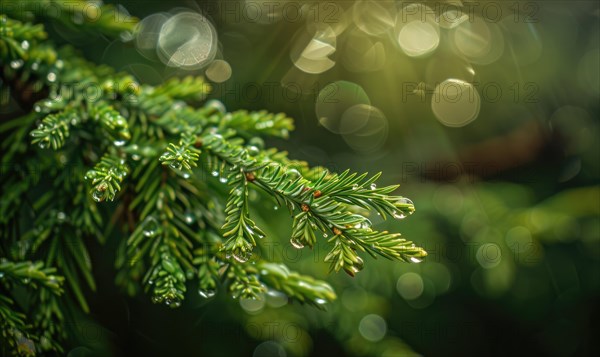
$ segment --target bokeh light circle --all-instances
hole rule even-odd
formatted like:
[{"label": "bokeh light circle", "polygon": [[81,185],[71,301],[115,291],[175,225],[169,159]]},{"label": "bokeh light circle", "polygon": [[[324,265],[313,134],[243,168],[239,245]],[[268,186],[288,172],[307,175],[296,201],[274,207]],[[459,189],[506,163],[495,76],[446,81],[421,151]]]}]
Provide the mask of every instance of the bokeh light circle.
[{"label": "bokeh light circle", "polygon": [[461,127],[466,125],[476,119],[480,111],[481,101],[480,95],[472,84],[458,79],[449,79],[436,86],[431,101],[432,110],[437,119],[443,124],[450,127]]},{"label": "bokeh light circle", "polygon": [[266,301],[265,297],[261,296],[260,298],[256,299],[239,299],[239,303],[242,308],[248,313],[253,314],[255,314],[259,312],[264,308]]},{"label": "bokeh light circle", "polygon": [[392,5],[389,8],[384,5],[392,3],[372,0],[358,0],[353,7],[353,17],[355,25],[362,31],[368,35],[375,36],[382,35],[394,26],[394,18],[390,13],[392,9]]},{"label": "bokeh light circle", "polygon": [[469,19],[469,15],[464,11],[460,9],[448,9],[440,14],[437,19],[439,26],[445,29],[452,29],[458,26]]},{"label": "bokeh light circle", "polygon": [[354,151],[362,153],[368,153],[373,152],[381,148],[385,143],[388,135],[389,127],[387,119],[382,111],[375,107],[363,104],[358,104],[347,109],[342,116],[340,128],[343,133],[343,137],[345,141]]},{"label": "bokeh light circle", "polygon": [[330,131],[337,134],[349,134],[349,132],[344,132],[342,128],[342,119],[343,115],[348,108],[360,104],[370,105],[370,100],[367,94],[362,87],[357,84],[347,81],[337,81],[327,85],[320,90],[316,100],[315,109],[317,118],[320,124]]},{"label": "bokeh light circle", "polygon": [[226,81],[232,76],[232,71],[231,67],[227,61],[221,60],[214,60],[208,67],[205,72],[206,77],[212,81],[216,83],[221,83]]},{"label": "bokeh light circle", "polygon": [[360,322],[358,328],[361,335],[367,340],[373,342],[379,341],[384,338],[387,331],[387,324],[385,320],[380,316],[376,314],[370,314],[363,317]]},{"label": "bokeh light circle", "polygon": [[407,272],[400,276],[396,284],[396,288],[401,297],[407,300],[414,300],[420,297],[424,290],[424,283],[422,277],[418,274],[414,272]]},{"label": "bokeh light circle", "polygon": [[427,6],[420,4],[409,4],[401,9],[396,16],[395,32],[397,43],[405,54],[411,57],[420,57],[431,53],[437,49],[440,41],[440,35],[439,26],[435,19],[433,10]]},{"label": "bokeh light circle", "polygon": [[169,18],[169,14],[163,13],[156,13],[148,16],[141,20],[136,26],[134,31],[135,35],[135,45],[138,52],[143,56],[152,60],[157,60],[157,55],[156,51],[159,37],[161,32],[161,29],[164,24]]},{"label": "bokeh light circle", "polygon": [[286,357],[287,355],[284,348],[278,343],[274,341],[265,341],[260,344],[256,347],[252,356],[255,357]]},{"label": "bokeh light circle", "polygon": [[325,25],[323,26],[313,26],[311,30],[307,30],[304,28],[299,29],[292,39],[292,46],[290,50],[290,58],[296,67],[305,73],[314,74],[320,74],[330,69],[335,65],[335,61],[331,60],[328,56],[335,52],[337,39],[335,34],[331,27]]},{"label": "bokeh light circle", "polygon": [[509,248],[514,252],[518,254],[525,253],[533,247],[533,242],[532,235],[529,229],[523,226],[515,226],[507,231],[505,238],[506,243]]},{"label": "bokeh light circle", "polygon": [[498,24],[484,20],[483,18],[476,16],[470,21],[464,21],[450,32],[451,36],[451,43],[458,54],[463,56],[471,63],[482,65],[488,65],[498,60],[504,51],[504,37]]},{"label": "bokeh light circle", "polygon": [[476,258],[481,267],[486,269],[490,269],[496,267],[501,262],[502,258],[502,254],[501,247],[494,243],[486,243],[481,245],[478,249],[476,253]]},{"label": "bokeh light circle", "polygon": [[162,62],[171,67],[176,67],[188,70],[192,70],[201,68],[208,64],[215,58],[217,50],[217,35],[213,26],[210,21],[200,14],[191,12],[181,12],[174,15],[165,22],[162,27],[159,35],[157,52]]},{"label": "bokeh light circle", "polygon": [[277,308],[282,307],[288,304],[288,299],[287,295],[279,291],[275,290],[269,290],[266,294],[266,298],[267,298],[266,302],[269,307]]}]

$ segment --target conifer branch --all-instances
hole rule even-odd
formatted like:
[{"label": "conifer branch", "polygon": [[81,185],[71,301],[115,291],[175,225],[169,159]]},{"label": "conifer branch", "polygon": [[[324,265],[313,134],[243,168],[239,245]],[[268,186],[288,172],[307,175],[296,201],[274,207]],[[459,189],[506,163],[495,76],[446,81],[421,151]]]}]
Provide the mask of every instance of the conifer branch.
[{"label": "conifer branch", "polygon": [[301,302],[306,302],[318,308],[322,309],[326,303],[330,302],[336,299],[336,295],[330,285],[322,281],[317,280],[309,276],[301,275],[288,269],[286,265],[266,262],[261,262],[258,266],[261,276],[267,284],[275,289],[283,292],[290,297],[296,299]]},{"label": "conifer branch", "polygon": [[[288,270],[283,264],[252,258],[266,232],[257,223],[250,192],[261,189],[280,206],[285,206],[293,217],[290,242],[295,248],[314,247],[322,237],[332,246],[325,259],[333,270],[355,275],[365,265],[359,252],[416,264],[426,255],[425,251],[395,233],[373,230],[366,211],[374,211],[385,217],[401,219],[415,211],[411,200],[393,194],[397,186],[375,187],[380,174],[332,173],[289,158],[286,153],[265,146],[262,136],[288,137],[294,122],[284,114],[238,110],[229,114],[221,102],[209,101],[199,108],[194,107],[211,89],[201,77],[173,78],[158,86],[139,84],[131,75],[88,62],[70,46],[56,50],[40,26],[2,17],[0,21],[0,78],[3,88],[22,93],[25,86],[44,98],[36,103],[33,96],[19,98],[31,102],[32,113],[0,124],[0,135],[11,142],[1,164],[17,163],[13,169],[18,175],[0,175],[3,199],[0,205],[3,251],[17,250],[20,263],[0,264],[0,271],[15,276],[34,266],[31,278],[42,288],[34,297],[37,306],[26,312],[37,320],[32,325],[15,307],[8,295],[0,294],[0,314],[10,315],[2,331],[14,344],[30,341],[42,351],[61,351],[63,311],[75,301],[84,312],[89,311],[84,292],[96,289],[86,238],[93,237],[102,242],[105,237],[119,237],[116,264],[118,285],[131,294],[145,289],[153,301],[174,308],[181,305],[191,284],[197,283],[200,295],[208,299],[222,287],[236,297],[258,299],[273,288],[294,299],[320,308],[337,297],[329,284]],[[116,9],[104,6],[101,18],[90,29],[114,36],[133,29],[131,24],[116,23],[105,16]],[[49,179],[21,179],[32,168]],[[93,97],[85,85],[73,88],[68,83],[92,84],[100,91]],[[86,169],[74,172],[66,170],[67,161]],[[76,19],[82,2],[68,10]],[[32,217],[31,224],[25,224],[20,217],[24,212]],[[114,201],[114,212],[108,212],[106,201]],[[43,266],[29,260],[43,260]],[[20,229],[4,229],[9,224]],[[7,277],[0,284],[14,280]]]},{"label": "conifer branch", "polygon": [[223,237],[227,239],[224,244],[223,249],[235,259],[243,264],[248,260],[252,250],[256,245],[257,238],[259,239],[264,238],[265,234],[255,223],[249,216],[248,187],[248,179],[242,170],[236,169],[232,169],[227,177],[229,185],[231,188],[225,211],[226,217],[226,221],[222,228],[224,232]]},{"label": "conifer branch", "polygon": [[56,315],[57,307],[54,300],[63,293],[62,285],[65,279],[61,276],[56,275],[56,269],[45,267],[42,262],[34,262],[28,261],[14,262],[1,258],[0,263],[0,287],[10,289],[17,285],[21,286],[29,292],[37,292],[33,302],[38,312],[43,310],[43,315],[29,316],[20,311],[11,298],[0,294],[0,342],[1,340],[0,350],[3,354],[24,355],[35,355],[37,350],[42,351],[62,351],[62,347],[55,339],[60,333],[56,332],[57,321],[63,320],[61,315]]},{"label": "conifer branch", "polygon": [[99,163],[97,163],[93,170],[88,171],[85,176],[85,180],[90,180],[93,187],[91,191],[92,196],[95,201],[100,202],[107,200],[112,201],[121,189],[120,185],[124,178],[128,174],[129,169],[125,164],[126,161],[112,154],[106,154],[101,159]]},{"label": "conifer branch", "polygon": [[31,132],[31,136],[33,137],[32,144],[38,144],[41,149],[50,147],[55,150],[62,147],[69,135],[69,126],[71,121],[74,120],[74,114],[71,110],[66,112],[62,112],[56,115],[49,115],[45,117],[39,127]]},{"label": "conifer branch", "polygon": [[3,284],[15,284],[19,285],[24,284],[29,285],[35,289],[39,286],[47,288],[56,294],[61,294],[62,290],[61,286],[64,280],[64,278],[55,274],[57,269],[53,268],[44,268],[44,264],[41,262],[36,262],[34,263],[29,261],[17,262],[12,262],[4,259],[0,261],[0,275]]},{"label": "conifer branch", "polygon": [[[47,17],[60,22],[70,28],[86,32],[91,34],[95,34],[99,32],[112,37],[118,36],[125,31],[132,31],[137,19],[130,16],[121,9],[116,8],[113,4],[99,5],[102,3],[90,5],[89,1],[83,0],[40,0],[34,1],[4,0],[2,10],[7,12],[8,15],[14,18],[20,18],[27,14],[33,14],[40,17]],[[83,27],[85,18],[95,19],[93,21],[87,21]],[[51,11],[45,11],[50,7]]]},{"label": "conifer branch", "polygon": [[200,151],[193,146],[196,144],[196,136],[183,134],[181,139],[178,145],[170,143],[165,152],[159,159],[163,165],[167,165],[172,169],[190,171],[193,167],[197,167],[197,162],[199,158]]}]

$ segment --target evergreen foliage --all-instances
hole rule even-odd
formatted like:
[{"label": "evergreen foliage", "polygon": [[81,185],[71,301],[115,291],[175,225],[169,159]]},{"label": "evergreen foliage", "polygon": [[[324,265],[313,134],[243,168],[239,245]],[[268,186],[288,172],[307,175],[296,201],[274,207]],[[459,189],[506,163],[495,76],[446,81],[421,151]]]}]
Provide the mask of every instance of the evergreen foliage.
[{"label": "evergreen foliage", "polygon": [[[325,258],[333,272],[343,270],[354,277],[365,265],[359,253],[407,262],[420,262],[427,253],[396,233],[374,230],[368,218],[368,210],[387,218],[401,219],[415,212],[411,200],[394,194],[397,186],[376,187],[380,174],[332,173],[288,158],[287,153],[264,147],[263,136],[287,138],[294,124],[286,115],[244,111],[226,112],[221,103],[212,100],[200,105],[211,87],[199,77],[173,78],[156,87],[137,82],[131,75],[88,62],[71,47],[55,47],[40,24],[44,14],[36,13],[35,1],[24,2],[17,12],[0,15],[0,105],[16,100],[25,112],[13,117],[3,117],[0,126],[2,161],[0,216],[0,309],[2,353],[29,355],[45,351],[61,351],[66,332],[60,327],[74,309],[89,310],[85,294],[96,289],[89,249],[90,240],[118,242],[116,284],[131,296],[145,290],[153,301],[174,308],[182,305],[187,289],[195,285],[203,297],[212,297],[221,285],[237,298],[257,298],[268,289],[280,290],[295,300],[321,308],[337,296],[328,284],[289,270],[283,263],[267,261],[252,254],[266,233],[255,223],[250,192],[255,191],[290,211],[292,231],[290,242],[295,248],[314,247],[323,236],[331,245]],[[78,25],[69,20],[85,7],[69,4],[59,18],[51,18],[83,31],[97,31],[113,37],[132,30],[133,23],[114,21],[116,9],[105,5],[98,21]]]}]

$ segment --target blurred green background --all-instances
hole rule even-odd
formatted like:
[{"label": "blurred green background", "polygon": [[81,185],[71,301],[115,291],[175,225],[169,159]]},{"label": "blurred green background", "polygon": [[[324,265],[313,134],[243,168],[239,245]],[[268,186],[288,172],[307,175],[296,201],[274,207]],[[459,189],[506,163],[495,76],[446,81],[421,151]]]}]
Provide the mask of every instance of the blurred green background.
[{"label": "blurred green background", "polygon": [[[406,220],[390,222],[371,217],[377,228],[398,231],[430,253],[422,264],[405,264],[369,259],[364,271],[352,278],[343,274],[327,274],[324,247],[297,251],[289,246],[289,216],[257,197],[257,220],[271,228],[260,253],[332,283],[340,298],[324,312],[289,302],[282,296],[267,296],[264,302],[237,301],[223,293],[208,301],[191,292],[182,308],[174,311],[152,304],[145,295],[131,300],[115,290],[111,247],[96,247],[94,261],[101,278],[97,294],[90,296],[92,316],[100,325],[84,317],[73,328],[78,336],[70,355],[363,356],[597,355],[600,284],[599,98],[600,90],[599,6],[597,1],[428,1],[406,7],[410,2],[356,1],[118,1],[118,5],[143,20],[136,33],[115,42],[67,31],[57,25],[50,31],[82,50],[88,58],[130,71],[142,81],[155,84],[175,75],[206,75],[214,88],[210,98],[221,100],[228,110],[247,109],[282,111],[295,118],[297,128],[288,142],[272,141],[267,144],[290,150],[290,156],[335,170],[384,171],[382,184],[401,183],[399,193],[414,200],[417,212]],[[211,43],[215,61],[201,68],[176,67],[157,41],[165,21],[185,12],[200,14],[215,28],[218,41]],[[185,42],[186,31],[181,32],[172,41]]]}]

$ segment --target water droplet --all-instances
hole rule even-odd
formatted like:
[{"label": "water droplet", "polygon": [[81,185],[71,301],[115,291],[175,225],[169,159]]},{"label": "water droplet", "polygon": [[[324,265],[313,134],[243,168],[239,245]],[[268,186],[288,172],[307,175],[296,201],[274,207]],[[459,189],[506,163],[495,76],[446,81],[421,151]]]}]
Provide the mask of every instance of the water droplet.
[{"label": "water droplet", "polygon": [[186,223],[189,224],[190,224],[194,223],[196,219],[194,215],[190,212],[186,213],[184,218]]},{"label": "water droplet", "polygon": [[5,273],[4,272],[0,272],[0,279],[2,279],[4,277]]},{"label": "water droplet", "polygon": [[169,164],[170,169],[179,170],[182,168],[182,165],[180,161],[175,161],[177,160],[173,161]]},{"label": "water droplet", "polygon": [[92,195],[92,197],[96,202],[100,202],[104,200],[104,192],[99,190],[95,190]]},{"label": "water droplet", "polygon": [[118,128],[126,127],[127,123],[124,118],[120,117],[118,117],[115,121],[115,126]]},{"label": "water droplet", "polygon": [[232,255],[235,260],[241,263],[245,263],[251,258],[252,254],[252,252],[236,252]]},{"label": "water droplet", "polygon": [[276,210],[280,209],[279,208],[278,204],[277,206],[276,204],[273,209]]},{"label": "water droplet", "polygon": [[144,236],[149,237],[150,237],[154,236],[156,232],[151,230],[147,230],[147,229],[143,231]]},{"label": "water droplet", "polygon": [[291,169],[287,172],[289,176],[289,177],[293,179],[297,178],[301,176],[300,172],[296,169]]},{"label": "water droplet", "polygon": [[378,186],[374,183],[373,182],[370,186],[371,191],[372,190],[375,190],[377,187]]},{"label": "water droplet", "polygon": [[190,280],[193,279],[194,275],[194,270],[188,269],[186,272],[186,279]]},{"label": "water droplet", "polygon": [[113,142],[114,145],[118,147],[120,147],[124,145],[125,145],[126,141],[122,140],[117,140]]},{"label": "water droplet", "polygon": [[228,181],[228,179],[227,178],[223,176],[224,177],[220,177],[219,180],[221,183],[227,183]]},{"label": "water droplet", "polygon": [[132,160],[137,161],[139,161],[141,158],[141,156],[136,154],[134,154],[131,156]]},{"label": "water droplet", "polygon": [[324,299],[320,298],[317,298],[313,301],[316,303],[320,305],[326,304],[328,302]]},{"label": "water droplet", "polygon": [[204,289],[200,288],[198,291],[198,294],[203,298],[207,299],[215,296],[216,294],[216,290],[212,289]]},{"label": "water droplet", "polygon": [[97,172],[95,170],[91,170],[87,172],[84,178],[87,180],[92,180],[97,177]]},{"label": "water droplet", "polygon": [[48,279],[48,283],[55,285],[59,284],[58,283],[58,280],[56,276],[49,276]]},{"label": "water droplet", "polygon": [[219,172],[217,171],[212,171],[211,174],[212,176],[217,177],[219,174]]},{"label": "water droplet", "polygon": [[159,227],[157,220],[153,217],[151,216],[147,218],[143,224],[144,226],[143,228],[143,232],[144,236],[149,237],[153,237],[156,233]]},{"label": "water droplet", "polygon": [[395,211],[393,213],[393,217],[396,219],[402,219],[406,218],[406,216],[403,212],[399,212]]},{"label": "water droplet", "polygon": [[183,173],[183,175],[182,175],[184,179],[188,179],[192,176],[188,173]]},{"label": "water droplet", "polygon": [[304,248],[304,244],[297,239],[296,237],[292,237],[290,240],[290,243],[294,248],[299,249],[300,249]]},{"label": "water droplet", "polygon": [[39,142],[38,143],[39,148],[43,149],[47,149],[49,146],[49,141],[46,139],[43,140]]},{"label": "water droplet", "polygon": [[412,205],[414,204],[412,200],[402,197],[404,198],[400,198],[397,202],[403,204]]},{"label": "water droplet", "polygon": [[257,156],[260,152],[259,148],[255,146],[247,146],[248,154],[252,156]]},{"label": "water droplet", "polygon": [[19,59],[20,60],[14,60],[10,62],[10,67],[13,69],[19,69],[24,63],[24,61]]},{"label": "water droplet", "polygon": [[328,238],[328,234],[327,233],[323,233],[323,238]]},{"label": "water droplet", "polygon": [[269,289],[266,294],[267,296],[267,304],[271,307],[278,308],[288,304],[288,299],[287,295],[279,291],[275,290]]},{"label": "water droplet", "polygon": [[221,101],[214,99],[207,101],[205,105],[206,108],[211,108],[215,109],[219,112],[221,113],[225,113],[226,111],[226,109],[224,105]]},{"label": "water droplet", "polygon": [[173,308],[177,308],[181,306],[181,301],[177,300],[173,301],[170,307]]},{"label": "water droplet", "polygon": [[21,42],[21,48],[24,50],[28,50],[30,46],[29,42],[25,40]]},{"label": "water droplet", "polygon": [[66,219],[66,214],[63,212],[58,212],[57,215],[57,220],[60,222],[64,222]]},{"label": "water droplet", "polygon": [[415,257],[410,257],[410,261],[414,263],[421,263],[422,261],[422,260]]},{"label": "water droplet", "polygon": [[56,74],[53,72],[49,72],[47,76],[47,80],[50,82],[52,82],[56,81]]},{"label": "water droplet", "polygon": [[35,62],[31,65],[31,69],[34,71],[37,71],[39,68],[39,62]]},{"label": "water droplet", "polygon": [[256,146],[259,149],[264,149],[265,145],[264,140],[260,137],[252,137],[248,142],[248,144],[252,146]]}]

